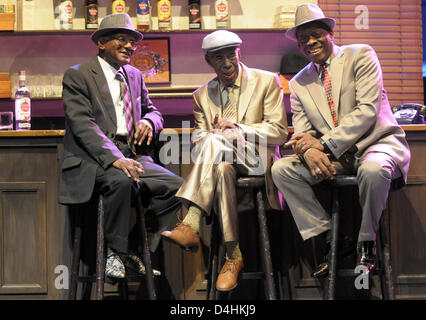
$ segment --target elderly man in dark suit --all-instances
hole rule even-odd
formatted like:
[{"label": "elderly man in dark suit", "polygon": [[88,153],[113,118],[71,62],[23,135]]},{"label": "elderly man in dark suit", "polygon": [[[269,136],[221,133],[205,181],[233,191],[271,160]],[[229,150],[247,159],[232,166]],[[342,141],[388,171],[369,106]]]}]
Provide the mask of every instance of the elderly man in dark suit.
[{"label": "elderly man in dark suit", "polygon": [[184,180],[154,163],[147,150],[154,138],[163,129],[163,117],[149,99],[141,71],[129,65],[130,59],[135,50],[137,42],[143,38],[142,34],[134,29],[130,17],[126,14],[111,14],[103,19],[98,30],[90,36],[99,49],[98,55],[89,62],[71,67],[65,72],[63,80],[63,99],[66,121],[66,130],[59,197],[59,201],[64,204],[86,203],[91,197],[95,189],[104,195],[105,217],[105,233],[107,252],[106,275],[114,277],[124,277],[125,273],[123,259],[128,251],[129,220],[131,209],[131,198],[141,186],[149,199],[147,215],[156,217],[158,229],[150,244],[151,251],[155,250],[160,239],[159,233],[167,227],[171,218],[179,208],[179,202],[174,195]]}]

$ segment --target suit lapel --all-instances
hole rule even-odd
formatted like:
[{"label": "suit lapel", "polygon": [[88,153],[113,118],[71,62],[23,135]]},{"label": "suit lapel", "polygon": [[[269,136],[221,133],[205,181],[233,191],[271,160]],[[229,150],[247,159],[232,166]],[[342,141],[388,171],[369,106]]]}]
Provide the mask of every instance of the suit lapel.
[{"label": "suit lapel", "polygon": [[213,78],[208,84],[207,87],[209,99],[210,110],[211,114],[211,118],[214,119],[215,115],[217,114],[221,115],[221,106],[222,108],[221,102],[220,89],[219,82],[217,78]]},{"label": "suit lapel", "polygon": [[331,129],[334,127],[333,121],[329,107],[326,95],[322,84],[320,80],[318,72],[315,67],[313,63],[311,63],[305,74],[304,79],[304,84],[316,106],[320,114],[327,123]]},{"label": "suit lapel", "polygon": [[117,122],[114,104],[111,95],[108,84],[97,57],[96,57],[91,61],[91,66],[92,76],[95,83],[98,88],[100,94],[99,97],[106,112],[110,117],[115,126],[117,126]]},{"label": "suit lapel", "polygon": [[238,122],[241,122],[245,115],[246,114],[249,103],[254,92],[255,84],[255,80],[252,75],[250,71],[246,66],[241,63],[241,69],[242,75],[241,80],[240,95],[238,103]]},{"label": "suit lapel", "polygon": [[330,68],[332,83],[332,92],[335,109],[336,114],[339,114],[340,91],[341,91],[343,71],[345,58],[344,59],[343,51],[338,46],[334,46],[334,51],[333,53],[334,57],[331,61]]}]

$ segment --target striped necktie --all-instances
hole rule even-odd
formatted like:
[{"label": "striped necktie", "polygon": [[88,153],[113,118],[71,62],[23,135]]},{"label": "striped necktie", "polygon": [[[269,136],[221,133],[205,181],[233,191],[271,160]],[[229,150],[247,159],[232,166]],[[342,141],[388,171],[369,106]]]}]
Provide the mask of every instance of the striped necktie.
[{"label": "striped necktie", "polygon": [[237,109],[236,102],[234,88],[234,86],[226,88],[226,89],[228,93],[228,98],[226,103],[223,109],[223,112],[222,117],[232,122],[236,122],[237,120],[237,112],[236,107]]},{"label": "striped necktie", "polygon": [[118,71],[116,75],[116,77],[120,82],[120,96],[123,101],[125,115],[126,123],[128,134],[128,138],[127,138],[129,146],[133,152],[135,149],[133,142],[132,144],[132,140],[134,133],[134,123],[133,119],[132,106],[130,94],[124,75],[122,71]]},{"label": "striped necktie", "polygon": [[327,97],[328,103],[333,120],[334,126],[336,127],[338,126],[338,122],[337,115],[335,111],[333,98],[332,93],[332,87],[331,78],[325,63],[324,63],[320,65],[321,75],[321,81],[324,87],[325,92]]}]

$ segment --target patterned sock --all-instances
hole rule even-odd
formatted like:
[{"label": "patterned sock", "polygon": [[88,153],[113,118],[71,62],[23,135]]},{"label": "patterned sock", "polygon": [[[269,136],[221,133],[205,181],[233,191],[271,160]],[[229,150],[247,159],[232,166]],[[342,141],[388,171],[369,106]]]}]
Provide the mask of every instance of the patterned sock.
[{"label": "patterned sock", "polygon": [[225,242],[226,255],[229,259],[230,258],[242,261],[243,259],[242,252],[240,251],[239,244],[237,241],[232,241],[230,242]]},{"label": "patterned sock", "polygon": [[202,212],[200,208],[194,205],[191,205],[188,210],[188,212],[183,221],[184,223],[188,224],[192,228],[195,233],[199,233],[200,225],[200,220],[202,216]]}]

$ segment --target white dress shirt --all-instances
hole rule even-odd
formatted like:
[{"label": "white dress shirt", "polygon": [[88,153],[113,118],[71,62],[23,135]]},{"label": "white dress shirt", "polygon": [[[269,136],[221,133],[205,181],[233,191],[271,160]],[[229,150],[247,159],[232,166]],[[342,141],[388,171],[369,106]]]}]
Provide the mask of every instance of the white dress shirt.
[{"label": "white dress shirt", "polygon": [[111,95],[113,103],[114,103],[117,121],[117,130],[116,134],[126,136],[128,135],[123,100],[120,96],[120,81],[116,77],[116,73],[120,70],[125,74],[121,67],[118,71],[107,62],[105,60],[98,56],[98,59],[107,81]]}]

